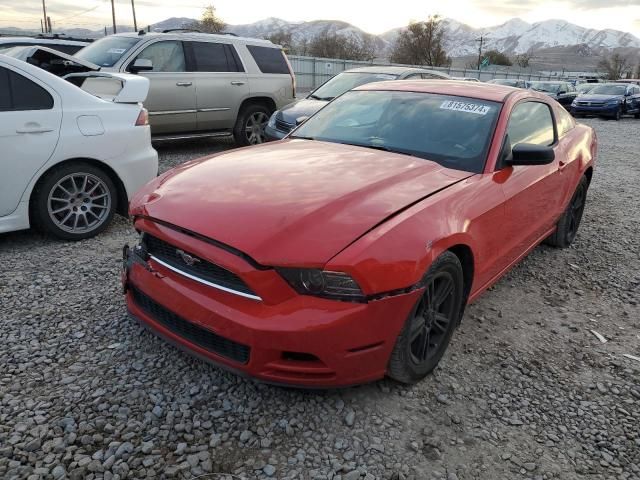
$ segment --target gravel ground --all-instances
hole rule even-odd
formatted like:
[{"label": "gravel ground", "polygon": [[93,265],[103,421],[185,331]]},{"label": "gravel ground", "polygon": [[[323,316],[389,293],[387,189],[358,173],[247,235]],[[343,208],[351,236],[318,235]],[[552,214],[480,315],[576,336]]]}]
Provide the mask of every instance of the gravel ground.
[{"label": "gravel ground", "polygon": [[[108,479],[171,478],[199,478],[406,479],[640,479],[640,362],[623,354],[640,355],[640,220],[638,142],[639,122],[628,118],[621,122],[586,120],[598,130],[601,148],[582,228],[574,246],[566,251],[540,247],[466,311],[466,316],[438,370],[419,385],[410,388],[387,381],[337,391],[301,391],[264,385],[229,374],[180,352],[128,320],[119,285],[121,244],[136,240],[129,223],[121,218],[99,237],[79,243],[54,242],[29,231],[0,236],[0,478]],[[160,147],[163,169],[202,154],[228,148],[230,143],[205,141]],[[603,334],[609,342],[602,344],[589,330]]]}]

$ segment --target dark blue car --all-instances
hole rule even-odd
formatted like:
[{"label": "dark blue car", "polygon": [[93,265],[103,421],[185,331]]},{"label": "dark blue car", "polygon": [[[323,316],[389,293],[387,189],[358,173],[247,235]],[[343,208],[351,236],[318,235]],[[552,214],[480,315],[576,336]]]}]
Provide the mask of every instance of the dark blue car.
[{"label": "dark blue car", "polygon": [[625,114],[633,115],[637,118],[640,118],[640,86],[632,84],[612,83],[601,84],[592,89],[589,93],[578,96],[573,102],[571,106],[571,113],[575,116],[591,115],[612,118],[618,120]]}]

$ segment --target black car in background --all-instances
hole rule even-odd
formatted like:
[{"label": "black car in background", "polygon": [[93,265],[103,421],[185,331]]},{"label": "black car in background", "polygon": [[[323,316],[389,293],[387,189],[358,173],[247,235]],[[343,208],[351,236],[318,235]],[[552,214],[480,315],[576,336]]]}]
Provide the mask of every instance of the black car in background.
[{"label": "black car in background", "polygon": [[556,100],[567,109],[570,109],[572,103],[578,95],[576,88],[571,83],[563,81],[533,81],[529,83],[529,88],[536,91],[549,95]]}]

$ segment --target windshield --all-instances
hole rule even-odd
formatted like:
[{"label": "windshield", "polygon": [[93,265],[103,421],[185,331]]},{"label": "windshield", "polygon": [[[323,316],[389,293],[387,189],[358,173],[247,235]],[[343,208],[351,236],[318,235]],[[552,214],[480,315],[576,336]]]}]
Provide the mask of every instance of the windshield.
[{"label": "windshield", "polygon": [[532,82],[530,84],[530,88],[537,91],[552,93],[556,93],[560,90],[563,85],[559,83]]},{"label": "windshield", "polygon": [[496,79],[489,82],[490,83],[501,85],[510,86],[516,86],[518,82],[516,81],[518,80],[502,79]]},{"label": "windshield", "polygon": [[576,87],[576,88],[578,92],[583,93],[587,93],[594,89],[597,85],[591,84],[581,84]]},{"label": "windshield", "polygon": [[351,91],[330,103],[295,131],[289,138],[302,138],[360,146],[411,155],[436,162],[446,167],[477,173],[482,172],[493,131],[501,104],[472,98],[400,91]]},{"label": "windshield", "polygon": [[102,67],[112,67],[122,58],[125,53],[129,51],[139,42],[139,38],[113,36],[109,36],[98,40],[77,52],[75,55],[76,57],[95,64]]},{"label": "windshield", "polygon": [[343,72],[332,78],[313,92],[309,97],[318,100],[331,100],[356,87],[364,84],[381,81],[393,80],[398,78],[397,75],[377,73],[361,72]]},{"label": "windshield", "polygon": [[626,85],[600,85],[593,88],[590,92],[590,94],[613,95],[625,95],[627,89]]}]

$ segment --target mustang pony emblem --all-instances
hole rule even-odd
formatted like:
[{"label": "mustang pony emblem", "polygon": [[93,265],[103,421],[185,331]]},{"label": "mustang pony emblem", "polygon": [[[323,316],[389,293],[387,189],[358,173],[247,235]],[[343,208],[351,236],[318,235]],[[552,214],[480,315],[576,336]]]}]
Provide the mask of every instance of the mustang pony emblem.
[{"label": "mustang pony emblem", "polygon": [[200,263],[200,259],[199,259],[188,254],[182,250],[180,249],[176,249],[176,252],[181,258],[187,266],[192,266],[196,263]]}]

